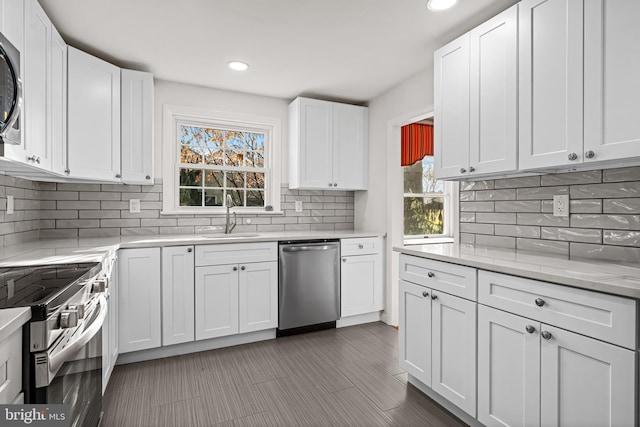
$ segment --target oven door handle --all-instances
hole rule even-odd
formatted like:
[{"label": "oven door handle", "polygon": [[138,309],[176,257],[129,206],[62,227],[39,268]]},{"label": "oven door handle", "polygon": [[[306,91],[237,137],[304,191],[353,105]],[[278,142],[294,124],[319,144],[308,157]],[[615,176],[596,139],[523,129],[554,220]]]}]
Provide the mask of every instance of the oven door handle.
[{"label": "oven door handle", "polygon": [[99,332],[102,327],[107,314],[107,302],[104,296],[102,294],[97,297],[98,301],[99,311],[94,320],[83,332],[83,333],[71,342],[62,350],[58,353],[50,356],[49,363],[49,371],[55,375],[62,365],[72,356],[89,342]]}]

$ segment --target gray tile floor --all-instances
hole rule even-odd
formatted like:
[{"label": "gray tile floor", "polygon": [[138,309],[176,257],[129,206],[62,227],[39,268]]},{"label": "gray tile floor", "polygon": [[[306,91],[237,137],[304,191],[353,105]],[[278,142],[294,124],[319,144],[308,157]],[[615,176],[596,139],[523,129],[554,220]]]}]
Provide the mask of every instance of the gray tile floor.
[{"label": "gray tile floor", "polygon": [[116,367],[105,395],[103,426],[283,426],[460,426],[465,425],[448,412],[407,383],[407,375],[398,365],[397,330],[381,322],[324,331],[216,350]]}]

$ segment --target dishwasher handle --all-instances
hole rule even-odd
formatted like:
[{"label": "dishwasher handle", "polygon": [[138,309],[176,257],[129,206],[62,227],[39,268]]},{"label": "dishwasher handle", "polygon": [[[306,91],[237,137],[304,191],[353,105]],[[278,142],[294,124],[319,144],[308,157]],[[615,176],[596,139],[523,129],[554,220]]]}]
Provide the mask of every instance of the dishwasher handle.
[{"label": "dishwasher handle", "polygon": [[324,251],[329,250],[336,247],[335,245],[317,245],[315,246],[295,246],[283,247],[281,251],[288,253],[298,252],[317,251]]}]

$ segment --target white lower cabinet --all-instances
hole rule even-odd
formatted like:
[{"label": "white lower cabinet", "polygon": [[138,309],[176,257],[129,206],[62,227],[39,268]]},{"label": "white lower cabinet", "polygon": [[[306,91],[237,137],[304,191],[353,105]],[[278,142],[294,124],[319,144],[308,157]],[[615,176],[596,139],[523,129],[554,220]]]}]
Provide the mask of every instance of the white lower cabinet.
[{"label": "white lower cabinet", "polygon": [[637,364],[635,352],[571,332],[481,305],[478,318],[478,420],[488,426],[628,426],[636,425],[636,388]]},{"label": "white lower cabinet", "polygon": [[207,339],[236,334],[239,332],[238,302],[238,265],[221,265],[221,266],[196,267],[195,296],[195,340]]},{"label": "white lower cabinet", "polygon": [[476,415],[476,303],[454,296],[401,280],[400,287],[400,366],[409,373],[473,417]]},{"label": "white lower cabinet", "polygon": [[145,248],[143,249],[124,249],[119,252],[118,274],[119,290],[118,288],[119,350],[120,354],[159,347],[161,343],[161,305],[160,248]]},{"label": "white lower cabinet", "polygon": [[209,266],[196,268],[196,305],[195,312],[196,340],[213,338],[268,329],[276,328],[278,324],[278,295],[277,264],[276,260],[268,262]]},{"label": "white lower cabinet", "polygon": [[179,246],[162,248],[162,345],[164,346],[194,341],[194,330],[194,250],[193,246]]},{"label": "white lower cabinet", "polygon": [[377,312],[383,309],[383,252],[383,240],[380,236],[375,238],[351,239],[341,239],[341,317],[345,317]]},{"label": "white lower cabinet", "polygon": [[102,357],[102,372],[103,376],[102,383],[102,393],[104,394],[119,354],[118,335],[118,286],[117,257],[113,259],[107,279],[108,287],[106,292],[107,300],[107,315],[103,324],[102,333],[102,342],[103,346]]}]

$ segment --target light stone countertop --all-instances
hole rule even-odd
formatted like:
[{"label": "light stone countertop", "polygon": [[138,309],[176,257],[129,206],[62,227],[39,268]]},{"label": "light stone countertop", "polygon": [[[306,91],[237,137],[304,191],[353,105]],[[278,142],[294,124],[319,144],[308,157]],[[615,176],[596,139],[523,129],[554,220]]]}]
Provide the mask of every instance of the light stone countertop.
[{"label": "light stone countertop", "polygon": [[609,262],[589,260],[570,260],[563,256],[498,248],[479,247],[452,243],[394,247],[394,251],[409,255],[467,266],[485,270],[517,276],[621,296],[640,299],[640,266],[624,265]]},{"label": "light stone countertop", "polygon": [[0,309],[0,343],[10,336],[13,333],[24,325],[31,317],[31,307],[22,307],[18,308]]},{"label": "light stone countertop", "polygon": [[9,247],[0,248],[0,267],[87,262],[100,262],[119,249],[174,246],[187,245],[243,243],[297,240],[332,239],[375,237],[384,236],[385,233],[349,231],[324,232],[320,231],[307,231],[303,232],[238,233],[227,235],[222,234],[198,235],[164,235],[130,236],[115,238],[42,239]]}]

